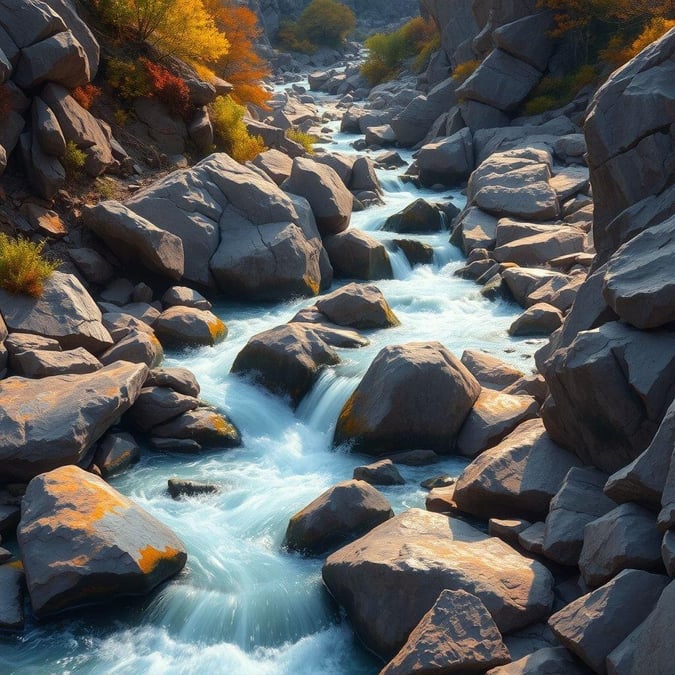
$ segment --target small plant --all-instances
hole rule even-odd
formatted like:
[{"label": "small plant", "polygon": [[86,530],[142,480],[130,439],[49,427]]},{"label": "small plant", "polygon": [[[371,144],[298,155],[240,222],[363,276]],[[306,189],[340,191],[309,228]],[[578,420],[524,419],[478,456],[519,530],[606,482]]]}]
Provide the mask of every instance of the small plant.
[{"label": "small plant", "polygon": [[123,99],[133,99],[148,96],[152,93],[151,80],[147,71],[140,62],[121,59],[112,58],[107,61],[107,67],[106,71],[108,83],[116,90]]},{"label": "small plant", "polygon": [[186,118],[190,109],[190,94],[189,89],[184,79],[175,75],[162,66],[147,59],[140,60],[148,75],[150,82],[151,96],[165,104],[171,114]]},{"label": "small plant", "polygon": [[456,81],[458,86],[467,80],[476,70],[481,64],[481,60],[470,60],[457,65],[452,73],[452,78]]},{"label": "small plant", "polygon": [[113,114],[113,118],[116,124],[122,127],[126,126],[130,120],[131,115],[128,111],[122,108],[116,108]]},{"label": "small plant", "polygon": [[100,96],[102,92],[100,88],[90,83],[78,87],[71,91],[71,95],[82,108],[89,110],[95,102]]},{"label": "small plant", "polygon": [[585,87],[597,81],[597,72],[593,66],[586,64],[574,72],[562,77],[554,77],[548,76],[541,79],[523,106],[523,114],[527,116],[534,115],[561,107],[572,101],[578,92]]},{"label": "small plant", "polygon": [[245,108],[232,100],[230,96],[218,96],[211,105],[211,118],[214,129],[214,138],[217,148],[225,152],[238,162],[242,163],[253,159],[261,152],[265,150],[263,139],[259,136],[251,136],[244,121]]},{"label": "small plant", "polygon": [[42,293],[44,282],[59,265],[61,261],[52,261],[45,259],[43,255],[44,241],[37,244],[25,239],[13,239],[0,232],[0,287],[14,294],[22,294],[37,297]]},{"label": "small plant", "polygon": [[286,131],[286,138],[299,144],[304,148],[307,153],[312,154],[314,153],[314,145],[318,140],[317,136],[304,132],[297,128],[291,128]]},{"label": "small plant", "polygon": [[115,184],[113,180],[109,178],[96,178],[96,188],[99,195],[101,199],[106,200],[113,199],[115,196]]},{"label": "small plant", "polygon": [[61,160],[67,175],[72,178],[77,177],[80,175],[85,164],[87,156],[85,152],[78,148],[75,142],[71,140],[66,143],[66,150],[64,155]]}]

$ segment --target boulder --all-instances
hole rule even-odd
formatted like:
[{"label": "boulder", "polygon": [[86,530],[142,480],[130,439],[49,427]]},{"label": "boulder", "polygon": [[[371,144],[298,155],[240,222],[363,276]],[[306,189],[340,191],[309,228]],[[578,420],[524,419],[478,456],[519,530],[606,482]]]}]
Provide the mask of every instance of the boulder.
[{"label": "boulder", "polygon": [[675,321],[675,281],[671,272],[670,265],[675,255],[675,215],[658,225],[649,228],[626,243],[614,253],[608,262],[603,287],[603,295],[607,303],[622,320],[640,329],[650,329],[660,327]]},{"label": "boulder", "polygon": [[403,252],[410,266],[432,264],[434,257],[434,249],[430,244],[412,239],[396,239],[392,241],[394,245]]},{"label": "boulder", "polygon": [[299,551],[308,555],[318,555],[340,544],[358,537],[390,518],[394,515],[388,500],[377,490],[363,480],[350,480],[341,482],[329,489],[301,510],[292,516],[287,527],[284,544],[289,549]]},{"label": "boulder", "polygon": [[49,156],[62,157],[66,151],[66,141],[57,119],[53,112],[44,102],[39,96],[33,97],[32,114],[32,118],[34,134],[34,141],[36,138],[42,151]]},{"label": "boulder", "polygon": [[213,148],[214,136],[214,132],[213,125],[208,112],[207,108],[203,107],[196,110],[187,128],[188,135],[193,142],[201,152],[208,152]]},{"label": "boulder", "polygon": [[298,157],[293,160],[293,165],[290,177],[282,184],[282,188],[286,191],[306,198],[311,206],[319,232],[323,235],[335,234],[346,229],[349,225],[352,209],[352,195],[342,182],[336,172],[328,166],[320,164],[307,158]]},{"label": "boulder", "polygon": [[524,550],[537,555],[541,555],[543,551],[543,543],[545,531],[545,526],[543,522],[537,522],[532,524],[519,533],[517,539],[518,543]]},{"label": "boulder", "polygon": [[25,577],[23,569],[10,563],[0,565],[0,628],[4,631],[18,631],[24,629],[24,593]]},{"label": "boulder", "polygon": [[553,24],[553,16],[551,12],[543,11],[514,21],[501,26],[492,32],[492,40],[499,49],[532,66],[541,72],[545,71],[554,49],[554,43],[549,34]]},{"label": "boulder", "polygon": [[12,355],[9,363],[13,374],[30,378],[43,378],[58,375],[91,373],[102,368],[102,363],[81,346],[73,350],[59,351],[43,350],[25,351]]},{"label": "boulder", "polygon": [[390,659],[401,649],[413,629],[433,606],[442,590],[465,591],[479,598],[486,607],[500,632],[508,632],[536,621],[548,613],[552,600],[552,576],[541,564],[525,558],[500,540],[486,535],[462,521],[439,514],[411,509],[382,524],[360,539],[332,554],[325,562],[322,573],[325,584],[338,603],[345,607],[348,616],[365,645],[385,659]]},{"label": "boulder", "polygon": [[637,570],[625,570],[605,585],[571,603],[550,617],[549,625],[558,639],[596,673],[603,675],[607,672],[605,659],[649,614],[669,581],[668,577]]},{"label": "boulder", "polygon": [[84,604],[103,602],[116,602],[121,595],[147,594],[159,584],[180,571],[188,558],[184,545],[166,526],[97,477],[73,466],[65,466],[39,476],[30,482],[22,503],[22,514],[17,536],[21,550],[32,607],[36,616],[42,617]]},{"label": "boulder", "polygon": [[290,323],[273,328],[252,337],[236,357],[232,367],[233,373],[247,376],[273,393],[288,397],[295,408],[311,388],[322,369],[328,366],[337,364],[340,360],[337,354],[319,335],[309,324]]},{"label": "boulder", "polygon": [[[454,226],[451,242],[460,245],[465,254],[469,254],[473,250],[479,248],[484,248],[489,250],[494,249],[498,219],[476,207],[469,207],[461,213]],[[458,242],[455,240],[461,237]]]},{"label": "boulder", "polygon": [[354,451],[378,455],[400,450],[427,448],[446,453],[451,451],[458,432],[480,392],[480,385],[455,356],[438,342],[389,346],[380,351],[357,388],[340,412],[334,436],[334,445],[349,443]]},{"label": "boulder", "polygon": [[199,407],[200,403],[198,399],[177,392],[170,388],[155,386],[150,387],[146,386],[141,391],[136,401],[127,414],[126,419],[136,428],[140,431],[146,433],[150,432],[153,427],[161,425],[188,411],[194,410]]},{"label": "boulder", "polygon": [[426,672],[461,673],[480,671],[509,662],[510,656],[499,631],[486,607],[478,597],[462,590],[444,590],[410,635],[406,643],[395,657],[381,670],[381,675],[403,675]]},{"label": "boulder", "polygon": [[528,307],[530,303],[529,298],[535,291],[552,280],[558,279],[559,283],[563,284],[567,282],[567,276],[555,271],[534,268],[516,267],[512,267],[505,269],[502,273],[503,279],[516,302],[523,307]]},{"label": "boulder", "polygon": [[[0,429],[3,441],[0,453],[3,469],[1,473],[3,482],[30,480],[33,476],[60,466],[79,462],[88,450],[123,413],[132,406],[141,390],[148,369],[143,365],[120,362],[90,374],[55,376],[38,380],[11,378],[0,381]],[[32,421],[28,426],[23,422],[26,418]]]},{"label": "boulder", "polygon": [[542,266],[555,258],[572,253],[582,252],[584,248],[585,233],[572,227],[563,227],[554,231],[527,236],[496,247],[493,254],[495,259],[499,262],[513,262],[524,267],[533,266]]},{"label": "boulder", "polygon": [[119,432],[121,433],[109,433],[102,439],[94,456],[93,462],[99,469],[103,478],[106,478],[116,473],[123,471],[130,466],[138,462],[141,456],[141,451],[139,446],[131,434]]},{"label": "boulder", "polygon": [[162,304],[165,309],[176,306],[192,307],[196,309],[210,311],[213,305],[197,291],[190,288],[179,286],[171,286],[164,294],[161,300]]},{"label": "boulder", "polygon": [[497,444],[524,421],[537,417],[539,405],[535,399],[529,396],[515,396],[494,391],[484,387],[463,425],[457,438],[456,447],[457,452],[466,457],[473,458]]},{"label": "boulder", "polygon": [[649,445],[672,399],[672,383],[675,379],[675,335],[662,331],[641,332],[624,324],[612,322],[595,329],[580,332],[569,347],[558,350],[547,362],[544,373],[551,395],[542,408],[542,416],[548,432],[554,441],[568,448],[584,461],[608,472],[616,471],[637,457]]},{"label": "boulder", "polygon": [[366,233],[356,229],[349,229],[343,232],[323,238],[323,244],[327,252],[336,278],[343,278],[363,280],[367,281],[392,278],[392,269],[388,254],[383,244]]},{"label": "boulder", "polygon": [[550,509],[545,522],[546,526],[543,545],[543,554],[550,559],[562,565],[577,566],[584,540],[584,529],[587,524],[615,508],[615,503],[602,492],[608,475],[589,467],[572,467],[567,474],[560,488],[550,503]]},{"label": "boulder", "polygon": [[474,167],[474,157],[471,131],[465,127],[451,136],[423,145],[416,157],[419,169],[420,180],[423,185],[430,186],[438,183],[453,187],[466,181]]},{"label": "boulder", "polygon": [[572,653],[563,647],[548,647],[536,651],[507,665],[497,667],[487,671],[487,675],[588,675],[588,669],[576,659]]},{"label": "boulder", "polygon": [[487,519],[493,516],[523,518],[533,521],[543,520],[548,512],[550,501],[559,489],[564,478],[571,467],[581,464],[575,456],[559,447],[551,440],[539,419],[525,421],[499,444],[478,456],[463,472],[457,480],[454,498],[459,508],[468,513]]},{"label": "boulder", "polygon": [[321,298],[316,304],[316,309],[331,322],[338,325],[361,329],[385,328],[398,326],[399,322],[380,290],[376,286],[371,284],[367,285],[355,283],[351,283]]},{"label": "boulder", "polygon": [[89,283],[99,285],[107,284],[112,278],[114,274],[114,269],[106,259],[96,251],[90,248],[69,248],[68,254],[72,261],[83,276]]},{"label": "boulder", "polygon": [[190,347],[206,345],[212,346],[224,340],[227,334],[227,329],[224,323],[210,311],[184,306],[173,306],[163,311],[153,325],[159,340],[166,347]]},{"label": "boulder", "polygon": [[356,467],[353,472],[353,479],[363,481],[372,485],[400,485],[405,484],[405,481],[394,464],[390,459],[385,459],[368,465]]},{"label": "boulder", "polygon": [[66,26],[62,18],[50,8],[48,4],[39,0],[3,0],[0,10],[0,23],[17,47],[23,48],[28,46],[55,34],[66,30]]},{"label": "boulder", "polygon": [[524,373],[507,363],[485,352],[474,350],[465,350],[462,355],[461,360],[462,364],[467,368],[483,387],[497,390],[501,390],[508,386],[513,384],[524,377]]},{"label": "boulder", "polygon": [[[158,366],[164,358],[164,354],[162,346],[150,328],[146,327],[141,329],[135,328],[126,333],[115,345],[99,356],[100,363],[107,365],[120,361],[125,361],[144,364],[151,368]],[[118,316],[130,316],[121,314]]]},{"label": "boulder", "polygon": [[104,201],[92,206],[84,207],[82,215],[84,224],[96,234],[118,255],[127,260],[133,255],[134,260],[149,269],[175,280],[180,279],[184,273],[184,256],[183,243],[179,237],[157,227],[125,206],[113,201]]},{"label": "boulder", "polygon": [[277,185],[281,185],[284,181],[290,177],[292,171],[293,159],[281,151],[272,148],[257,155],[253,161],[253,165],[264,171]]},{"label": "boulder", "polygon": [[378,195],[382,193],[381,185],[376,173],[374,161],[366,156],[361,156],[353,163],[351,177],[348,184],[349,189],[355,194],[366,191],[372,192]]},{"label": "boulder", "polygon": [[579,566],[583,579],[588,586],[595,587],[605,583],[625,569],[659,570],[662,565],[661,549],[662,537],[657,528],[654,515],[639,505],[629,503],[620,505],[599,518],[587,524],[584,530],[584,542],[579,561]]},{"label": "boulder", "polygon": [[167,480],[167,488],[170,495],[173,499],[180,499],[181,497],[211,494],[216,494],[219,490],[217,485],[190,480],[173,478]]},{"label": "boulder", "polygon": [[42,294],[38,298],[22,295],[14,295],[0,288],[0,310],[8,327],[11,332],[31,333],[54,338],[66,349],[82,347],[95,354],[99,353],[110,346],[112,342],[110,335],[101,322],[101,313],[91,297],[75,276],[61,272],[54,271],[44,283]]},{"label": "boulder", "polygon": [[184,413],[166,423],[153,427],[151,442],[160,439],[165,440],[164,449],[174,449],[180,452],[185,440],[190,442],[190,452],[200,451],[203,447],[221,449],[237,447],[242,443],[240,433],[233,423],[225,416],[208,407],[200,407]]},{"label": "boulder", "polygon": [[444,229],[444,219],[441,211],[437,206],[429,204],[426,200],[419,198],[407,206],[402,211],[387,218],[382,228],[385,231],[404,233],[424,233],[435,232]]},{"label": "boulder", "polygon": [[151,370],[148,374],[145,384],[148,387],[168,387],[179,393],[189,396],[198,397],[200,393],[200,387],[193,373],[186,368],[175,367],[169,368],[156,368]]},{"label": "boulder", "polygon": [[[672,667],[672,652],[670,646],[673,622],[675,621],[675,582],[670,582],[659,598],[654,609],[644,621],[608,657],[607,662],[609,673],[620,675],[642,675],[642,673],[667,673]],[[618,655],[619,660],[615,660]]]},{"label": "boulder", "polygon": [[45,82],[52,82],[70,89],[87,84],[92,79],[84,49],[74,36],[72,32],[68,30],[54,35],[21,50],[21,57],[14,75],[14,79],[17,85],[23,89],[33,89]]},{"label": "boulder", "polygon": [[671,459],[675,442],[675,402],[670,405],[658,430],[647,449],[632,462],[610,476],[605,487],[605,493],[617,503],[636,502],[655,510],[659,509],[669,470],[672,463]]},{"label": "boulder", "polygon": [[514,336],[549,335],[561,326],[563,321],[563,316],[561,311],[557,308],[545,302],[540,302],[531,306],[512,323],[508,330],[509,335]]}]

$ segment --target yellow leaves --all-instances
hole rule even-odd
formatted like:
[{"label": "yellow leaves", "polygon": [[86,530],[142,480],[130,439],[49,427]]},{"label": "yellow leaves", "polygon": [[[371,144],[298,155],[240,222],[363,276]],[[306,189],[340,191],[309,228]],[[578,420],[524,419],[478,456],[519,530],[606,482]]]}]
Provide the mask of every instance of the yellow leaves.
[{"label": "yellow leaves", "polygon": [[251,160],[261,152],[265,150],[264,142],[260,136],[254,136],[250,135],[244,121],[245,108],[237,104],[228,96],[218,96],[211,105],[210,114],[214,130],[214,135],[217,147],[224,151],[237,161],[241,163]]}]

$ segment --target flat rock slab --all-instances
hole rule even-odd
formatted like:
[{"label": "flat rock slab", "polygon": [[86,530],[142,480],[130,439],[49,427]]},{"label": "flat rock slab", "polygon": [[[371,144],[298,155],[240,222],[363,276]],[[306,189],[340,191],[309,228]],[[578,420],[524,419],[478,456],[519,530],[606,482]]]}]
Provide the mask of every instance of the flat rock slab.
[{"label": "flat rock slab", "polygon": [[486,607],[479,598],[462,590],[444,590],[434,605],[411,633],[405,645],[381,672],[380,675],[407,675],[411,673],[466,673],[508,663],[510,656],[499,631]]},{"label": "flat rock slab", "polygon": [[490,354],[476,350],[465,350],[460,358],[462,362],[483,387],[499,390],[513,384],[525,376],[525,373],[500,359]]},{"label": "flat rock slab", "polygon": [[185,547],[175,534],[152,516],[97,477],[74,466],[65,466],[32,479],[24,496],[18,534],[32,607],[37,617],[42,617],[80,605],[98,602],[114,602],[122,595],[146,594],[163,581],[181,570],[187,559]]},{"label": "flat rock slab", "polygon": [[547,615],[552,601],[552,577],[543,565],[525,558],[499,539],[487,536],[465,522],[412,508],[379,526],[360,539],[332,554],[323,567],[324,582],[337,601],[344,606],[355,628],[368,647],[388,660],[397,653],[426,612],[430,610],[443,590],[465,590],[481,599],[501,632],[507,632],[529,624]]},{"label": "flat rock slab", "polygon": [[506,665],[497,667],[487,671],[487,675],[587,675],[591,672],[581,663],[577,660],[571,652],[562,647],[555,647],[541,649],[531,654]]},{"label": "flat rock slab", "polygon": [[605,659],[649,614],[669,581],[669,577],[636,570],[625,570],[608,583],[592,592],[577,599],[549,618],[549,625],[562,644],[578,656],[596,673],[602,675],[607,672]]},{"label": "flat rock slab", "polygon": [[91,374],[57,376],[35,380],[13,377],[0,381],[0,461],[2,468],[0,474],[2,481],[26,481],[41,473],[63,465],[78,463],[87,451],[120,416],[133,405],[140,392],[147,373],[146,365],[118,362]]}]

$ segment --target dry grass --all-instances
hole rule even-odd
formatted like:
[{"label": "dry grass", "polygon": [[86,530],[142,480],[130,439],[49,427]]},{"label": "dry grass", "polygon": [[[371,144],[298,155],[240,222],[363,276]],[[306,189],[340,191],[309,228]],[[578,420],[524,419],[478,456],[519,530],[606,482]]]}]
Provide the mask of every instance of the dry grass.
[{"label": "dry grass", "polygon": [[60,264],[60,261],[51,261],[44,258],[43,254],[44,242],[36,244],[26,239],[13,239],[4,234],[0,233],[0,286],[9,292],[15,294],[22,294],[37,297],[42,293],[44,282]]}]

